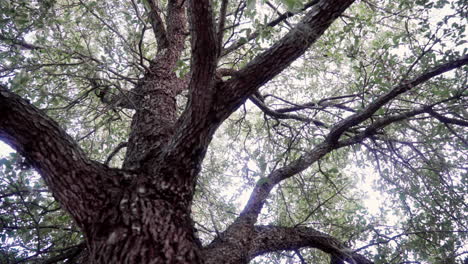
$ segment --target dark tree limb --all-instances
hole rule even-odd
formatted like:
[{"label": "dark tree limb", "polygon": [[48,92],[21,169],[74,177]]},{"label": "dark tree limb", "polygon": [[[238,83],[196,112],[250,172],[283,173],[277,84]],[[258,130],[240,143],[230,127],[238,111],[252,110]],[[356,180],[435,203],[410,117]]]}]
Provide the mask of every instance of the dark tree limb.
[{"label": "dark tree limb", "polygon": [[306,260],[304,258],[300,252],[299,250],[294,250],[294,253],[297,255],[301,262],[301,264],[307,264]]},{"label": "dark tree limb", "polygon": [[[368,126],[361,132],[348,139],[342,140],[337,143],[340,147],[347,146],[362,142],[363,140],[372,136],[376,134],[387,126],[396,122],[402,121],[418,115],[426,113],[433,117],[439,121],[445,124],[456,124],[462,126],[467,126],[468,122],[458,119],[448,118],[436,112],[433,108],[435,104],[425,106],[409,111],[404,112],[399,114],[392,115],[377,119]],[[463,138],[459,138],[463,141]]]},{"label": "dark tree limb", "polygon": [[427,111],[431,116],[435,118],[441,122],[445,124],[453,124],[455,125],[467,127],[468,125],[468,121],[460,119],[454,118],[450,118],[440,114],[435,111],[432,108]]},{"label": "dark tree limb", "polygon": [[321,121],[304,116],[286,113],[281,113],[274,110],[265,105],[264,102],[263,102],[254,95],[248,98],[266,114],[274,118],[279,119],[291,119],[309,123],[313,123],[315,125],[321,127],[327,127],[327,125]]},{"label": "dark tree limb", "polygon": [[223,90],[222,99],[219,103],[224,106],[226,115],[228,115],[236,109],[243,101],[260,87],[284,70],[294,61],[299,57],[318,39],[337,17],[343,13],[345,9],[355,1],[352,0],[335,0],[331,1],[318,1],[297,25],[279,41],[254,59],[223,85]]},{"label": "dark tree limb", "polygon": [[[192,77],[189,87],[189,101],[186,109],[175,125],[174,135],[163,158],[171,164],[175,163],[179,164],[178,173],[191,173],[181,178],[192,182],[201,167],[194,169],[193,164],[200,164],[213,135],[219,125],[262,85],[284,70],[291,63],[305,52],[311,44],[317,40],[330,25],[354,0],[347,0],[319,1],[296,27],[278,42],[266,51],[258,56],[244,68],[234,74],[231,79],[225,82],[215,78],[217,57],[216,46],[216,33],[209,1],[190,1],[190,17],[192,40]],[[255,189],[253,196],[259,196],[252,200],[244,214],[254,223],[266,197],[273,186],[282,180],[303,170],[330,151],[328,144],[320,144],[310,153],[299,159],[288,166],[274,172],[268,177],[272,181]],[[158,161],[159,157],[155,157],[148,165]],[[210,50],[205,47],[215,47]]]},{"label": "dark tree limb", "polygon": [[167,29],[167,38],[171,47],[170,46],[170,50],[176,51],[177,57],[175,58],[179,59],[180,55],[184,48],[185,38],[187,34],[186,30],[187,22],[185,6],[185,0],[171,0],[168,2]]},{"label": "dark tree limb", "polygon": [[218,56],[216,41],[217,37],[211,4],[209,0],[197,1],[189,1],[189,18],[191,34],[191,51],[192,55],[191,62],[191,77],[189,85],[189,100],[186,109],[177,122],[172,143],[166,155],[175,159],[179,159],[189,155],[194,159],[189,162],[180,163],[180,170],[186,169],[194,177],[199,170],[191,170],[192,166],[192,162],[199,164],[203,158],[210,139],[213,126],[217,127],[211,118],[207,118],[212,104],[215,93],[216,75],[216,69]]},{"label": "dark tree limb", "polygon": [[381,130],[391,124],[401,121],[406,120],[410,118],[420,114],[427,113],[431,106],[425,106],[420,108],[394,115],[389,116],[375,120],[372,124],[368,126],[361,132],[349,139],[342,140],[336,143],[341,147],[352,145],[361,142],[365,139],[370,137],[376,134]]},{"label": "dark tree limb", "polygon": [[[189,1],[190,5],[189,14],[190,14],[192,55],[192,80],[189,88],[194,95],[192,96],[194,100],[199,100],[200,92],[205,94],[211,92],[206,89],[213,89],[209,85],[213,83],[213,77],[216,70],[217,56],[217,39],[216,28],[214,22],[211,4],[209,0],[195,1]],[[205,100],[208,96],[203,96]]]},{"label": "dark tree limb", "polygon": [[[316,3],[302,21],[282,39],[266,51],[258,56],[244,68],[232,75],[230,80],[223,82],[211,79],[215,72],[217,56],[215,48],[209,50],[205,47],[216,47],[216,35],[209,1],[195,2],[191,1],[192,59],[192,79],[189,89],[191,90],[189,103],[186,110],[176,126],[176,138],[172,149],[182,150],[176,146],[186,146],[184,152],[192,152],[197,146],[203,153],[206,149],[207,144],[221,122],[233,112],[252,94],[261,86],[278,74],[307,50],[312,43],[316,41],[337,17],[351,4],[354,0],[340,0],[326,1],[322,0]],[[190,134],[192,138],[183,138],[178,135]],[[194,138],[199,138],[195,143]]]},{"label": "dark tree limb", "polygon": [[240,215],[236,220],[236,222],[243,223],[251,225],[255,223],[260,212],[266,200],[274,186],[286,179],[291,177],[304,170],[324,156],[332,150],[331,146],[325,142],[323,142],[304,155],[285,166],[271,172],[268,176],[257,182],[246,205]]},{"label": "dark tree limb", "polygon": [[109,155],[104,163],[104,165],[108,165],[112,159],[121,149],[126,147],[128,143],[126,142],[121,142],[121,143],[117,145],[117,146]]},{"label": "dark tree limb", "polygon": [[[114,108],[120,108],[133,109],[133,110],[137,109],[137,105],[138,99],[134,91],[128,91],[121,89],[117,89],[119,90],[117,94],[110,94],[108,89],[105,93],[101,93],[96,95],[100,98],[101,102],[107,104],[109,107]],[[106,87],[109,88],[111,87]]]},{"label": "dark tree limb", "polygon": [[297,227],[262,226],[261,226],[254,226],[254,235],[251,248],[249,254],[252,258],[269,252],[284,250],[296,250],[302,248],[315,248],[329,254],[334,258],[351,263],[362,264],[369,264],[374,263],[365,257],[355,252],[347,247],[339,240],[331,236],[312,228],[303,226]]},{"label": "dark tree limb", "polygon": [[103,194],[103,186],[107,186],[109,191],[118,184],[117,180],[107,168],[96,162],[89,160],[81,149],[65,131],[59,127],[57,123],[48,117],[27,101],[21,98],[4,87],[0,85],[0,138],[26,158],[43,177],[50,189],[61,204],[75,219],[80,228],[97,217],[97,207],[103,207],[106,201],[102,195],[99,199],[98,194]]},{"label": "dark tree limb", "polygon": [[[266,1],[264,2],[280,16],[275,20],[275,21],[281,18],[285,17],[285,19],[283,20],[285,24],[291,28],[292,27],[290,23],[287,21],[287,17],[288,18],[295,15],[295,13],[289,12],[287,12],[291,15],[287,16],[286,14],[282,14],[270,1]],[[306,9],[305,5],[301,10],[302,11]],[[306,4],[308,5],[312,4],[310,3]]]},{"label": "dark tree limb", "polygon": [[468,55],[466,55],[457,59],[438,66],[428,71],[409,81],[406,81],[398,85],[388,92],[380,96],[360,112],[352,115],[338,123],[331,131],[327,137],[327,141],[333,144],[337,142],[342,134],[348,129],[358,124],[371,117],[376,111],[399,95],[408,91],[414,87],[429,80],[431,78],[451,70],[462,66],[468,64]]},{"label": "dark tree limb", "polygon": [[[303,226],[291,227],[285,227],[266,225],[251,226],[242,224],[234,224],[211,243],[204,248],[204,255],[207,256],[208,264],[221,263],[233,264],[248,263],[257,256],[272,252],[281,251],[295,251],[304,248],[314,248],[322,251],[328,254],[338,263],[344,263],[344,262],[360,264],[372,264],[373,262],[349,248],[338,239],[312,228]],[[230,251],[230,258],[226,259],[223,252]]]},{"label": "dark tree limb", "polygon": [[168,37],[167,39],[167,34],[164,23],[161,17],[161,11],[157,4],[156,0],[147,0],[148,5],[150,9],[149,12],[148,16],[150,20],[150,23],[158,45],[158,49],[161,50],[168,48],[169,44]]},{"label": "dark tree limb", "polygon": [[[319,2],[319,0],[314,0],[305,4],[303,8],[297,12],[287,12],[283,14],[282,14],[275,19],[269,22],[265,27],[266,28],[270,27],[274,27],[284,21],[288,18],[301,13],[301,12],[305,11],[311,7]],[[222,51],[222,56],[224,56],[236,50],[244,45],[245,45],[246,41],[244,40],[238,40]],[[260,35],[261,31],[257,31],[253,32],[247,36],[247,41],[250,41],[256,38]]]},{"label": "dark tree limb", "polygon": [[287,103],[292,105],[293,106],[276,109],[275,110],[280,113],[288,113],[302,110],[307,109],[321,109],[319,110],[329,107],[333,107],[344,110],[350,112],[355,112],[357,111],[345,105],[345,103],[334,103],[329,101],[331,101],[343,99],[352,98],[359,96],[358,94],[350,94],[352,95],[347,95],[331,97],[322,99],[317,102],[311,102],[303,104],[295,104],[291,102],[289,102],[283,99],[279,99]]},{"label": "dark tree limb", "polygon": [[[167,33],[166,35],[169,47],[165,49],[159,50],[151,64],[149,70],[132,91],[135,95],[136,100],[121,100],[122,103],[130,102],[134,101],[136,112],[133,117],[132,126],[127,148],[126,156],[122,168],[141,169],[152,171],[151,174],[155,174],[154,170],[158,167],[145,161],[150,157],[158,158],[162,152],[162,150],[168,142],[173,133],[173,127],[177,119],[177,106],[175,98],[182,90],[186,89],[185,81],[178,79],[175,72],[176,67],[184,48],[186,33],[187,19],[185,13],[185,0],[170,0],[167,5],[166,29]],[[147,166],[143,168],[145,162]]]},{"label": "dark tree limb", "polygon": [[8,45],[8,42],[12,44],[9,45],[13,45],[18,46],[23,49],[30,50],[37,50],[44,49],[44,47],[29,43],[23,40],[19,39],[15,39],[9,38],[1,34],[0,35],[0,41],[5,41]]},{"label": "dark tree limb", "polygon": [[228,0],[223,0],[221,4],[219,19],[217,35],[217,42],[218,52],[218,56],[220,56],[220,51],[222,50],[223,46],[224,26],[225,28],[226,13],[228,4]]}]

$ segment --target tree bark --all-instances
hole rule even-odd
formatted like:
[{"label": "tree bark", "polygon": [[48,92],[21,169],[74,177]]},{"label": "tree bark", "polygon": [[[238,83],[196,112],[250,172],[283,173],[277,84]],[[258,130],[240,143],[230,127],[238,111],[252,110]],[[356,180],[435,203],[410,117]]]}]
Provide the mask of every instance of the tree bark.
[{"label": "tree bark", "polygon": [[72,216],[85,235],[89,263],[202,263],[199,252],[201,245],[195,236],[190,216],[190,200],[181,197],[180,190],[156,181],[157,175],[148,175],[135,171],[111,169],[88,159],[70,137],[53,121],[25,100],[0,86],[0,138],[24,155],[44,178],[56,198]]}]

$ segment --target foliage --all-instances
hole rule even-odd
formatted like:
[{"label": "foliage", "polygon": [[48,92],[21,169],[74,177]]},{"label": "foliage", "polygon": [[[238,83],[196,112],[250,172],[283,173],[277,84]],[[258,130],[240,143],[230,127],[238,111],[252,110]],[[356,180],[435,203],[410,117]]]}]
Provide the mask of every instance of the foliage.
[{"label": "foliage", "polygon": [[40,179],[17,154],[12,154],[8,157],[0,159],[2,180],[1,184],[0,223],[1,230],[0,239],[3,245],[0,249],[0,263],[15,263],[29,261],[36,261],[69,252],[75,248],[82,240],[81,232],[74,225],[69,216],[62,211]]}]

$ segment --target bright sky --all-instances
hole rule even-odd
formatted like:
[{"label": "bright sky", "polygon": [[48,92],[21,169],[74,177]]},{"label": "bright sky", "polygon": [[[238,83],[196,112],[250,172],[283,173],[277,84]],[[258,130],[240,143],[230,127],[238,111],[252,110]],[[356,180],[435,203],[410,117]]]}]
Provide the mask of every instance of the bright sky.
[{"label": "bright sky", "polygon": [[1,141],[0,142],[0,158],[6,157],[9,153],[14,152],[14,150],[12,149],[7,145]]}]

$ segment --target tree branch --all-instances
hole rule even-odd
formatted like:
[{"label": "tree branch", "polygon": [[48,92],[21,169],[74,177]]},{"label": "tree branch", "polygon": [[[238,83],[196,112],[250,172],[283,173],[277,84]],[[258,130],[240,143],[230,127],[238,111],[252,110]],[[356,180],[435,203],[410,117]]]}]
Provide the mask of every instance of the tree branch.
[{"label": "tree branch", "polygon": [[450,118],[445,117],[437,113],[433,108],[435,104],[425,106],[409,111],[404,112],[399,114],[389,116],[375,120],[372,124],[365,128],[363,131],[349,139],[343,140],[337,143],[340,147],[352,145],[358,143],[367,138],[371,136],[376,134],[380,130],[381,130],[387,126],[396,122],[402,121],[420,114],[427,113],[441,122],[445,124],[451,123],[452,124],[456,124],[462,126],[468,126],[468,122],[462,120]]},{"label": "tree branch", "polygon": [[107,167],[108,165],[114,156],[123,148],[127,147],[128,143],[129,142],[122,142],[120,143],[119,143],[115,149],[111,152],[104,163]]},{"label": "tree branch", "polygon": [[[178,158],[184,152],[192,152],[191,155],[198,160],[203,158],[207,145],[209,126],[211,119],[206,118],[212,104],[216,80],[217,51],[216,44],[216,32],[210,0],[196,1],[189,1],[189,12],[191,36],[191,77],[189,85],[189,99],[186,109],[178,120],[175,129],[173,144],[169,150],[175,151],[167,154]],[[192,154],[199,151],[201,155],[198,156]],[[195,132],[198,136],[193,136]],[[199,150],[194,149],[199,148]]]},{"label": "tree branch", "polygon": [[[287,250],[294,251],[304,248],[314,248],[329,254],[336,263],[344,264],[346,262],[358,264],[372,264],[373,262],[349,248],[343,243],[336,238],[312,228],[303,226],[289,227],[266,225],[251,226],[242,224],[233,224],[224,232],[203,249],[205,255],[209,261],[207,264],[218,263],[235,264],[242,263],[247,263],[255,257],[271,252]],[[230,251],[230,258],[226,259],[223,252]]]},{"label": "tree branch", "polygon": [[[212,78],[213,78],[216,68],[217,58],[217,46],[216,41],[217,37],[216,30],[213,18],[213,14],[211,4],[209,0],[193,1],[190,1],[190,16],[192,43],[192,78],[190,86],[194,93],[204,87],[208,88],[209,84],[213,82]],[[202,91],[205,93],[209,91]]]},{"label": "tree branch", "polygon": [[267,106],[259,99],[255,96],[255,95],[248,98],[266,114],[273,117],[273,118],[280,119],[291,119],[309,123],[312,123],[317,126],[323,127],[327,127],[328,126],[324,123],[318,120],[299,115],[285,113],[281,113],[271,109]]},{"label": "tree branch", "polygon": [[[288,18],[295,15],[297,13],[290,12],[284,13],[286,14],[281,14],[277,8],[269,1],[266,1],[264,2],[280,16],[276,19],[274,20],[277,20],[284,17],[283,21],[288,27],[292,28],[291,24],[287,21],[287,17]],[[310,6],[312,5],[310,1],[309,3],[304,6],[299,12],[304,11],[304,10],[309,7],[305,7],[308,5]],[[317,2],[315,1],[311,2],[313,3]]]},{"label": "tree branch", "polygon": [[468,55],[465,56],[438,66],[409,81],[404,82],[398,85],[388,92],[380,96],[360,112],[352,115],[335,125],[327,137],[327,141],[333,144],[337,142],[342,134],[348,129],[371,117],[374,113],[384,105],[401,94],[410,90],[414,87],[429,80],[431,78],[451,70],[462,66],[468,64]]},{"label": "tree branch", "polygon": [[[324,109],[328,107],[333,107],[344,110],[350,112],[355,112],[357,111],[345,105],[347,103],[338,103],[328,102],[331,101],[348,98],[353,98],[359,96],[358,94],[350,94],[352,95],[347,95],[331,97],[322,99],[317,102],[311,102],[299,105],[291,102],[289,102],[283,99],[277,98],[284,102],[293,105],[290,107],[286,107],[274,110],[280,113],[288,113],[298,111],[305,109]],[[349,99],[352,100],[354,99]]]},{"label": "tree branch", "polygon": [[[303,8],[297,12],[287,12],[281,15],[275,19],[269,22],[265,27],[266,28],[270,27],[274,27],[287,19],[308,9],[319,2],[318,0],[314,0],[305,4]],[[243,46],[246,43],[256,38],[260,35],[261,31],[261,30],[253,32],[247,36],[247,42],[244,40],[239,40],[234,43],[222,51],[222,56],[224,56]]]},{"label": "tree branch", "polygon": [[104,166],[96,162],[89,160],[80,148],[65,131],[60,128],[56,123],[27,101],[21,98],[4,87],[0,85],[0,138],[28,159],[29,163],[34,166],[41,175],[62,206],[72,214],[80,227],[84,227],[86,222],[95,220],[97,212],[95,208],[104,206],[103,191],[103,186],[107,186],[109,191],[117,184],[117,176]]},{"label": "tree branch", "polygon": [[[165,154],[165,159],[179,164],[178,170],[182,172],[185,168],[190,171],[190,175],[185,176],[187,180],[193,180],[200,168],[193,170],[193,163],[199,164],[205,155],[208,144],[219,125],[251,95],[263,84],[278,74],[303,53],[354,0],[339,0],[327,1],[323,0],[317,3],[297,26],[282,39],[265,52],[260,55],[239,72],[235,73],[230,80],[223,82],[218,79],[214,79],[216,68],[217,53],[215,48],[209,50],[205,47],[215,47],[216,39],[215,29],[212,18],[211,8],[208,0],[201,1],[190,1],[192,44],[192,78],[189,87],[189,101],[186,109],[177,122],[174,135],[170,146]],[[243,215],[253,224],[271,188],[280,181],[305,169],[311,164],[328,153],[330,149],[327,144],[320,144],[313,151],[289,165],[270,174],[268,183],[262,184],[257,186],[246,210]]]},{"label": "tree branch", "polygon": [[269,252],[284,250],[295,250],[306,247],[311,248],[315,248],[329,254],[335,258],[351,263],[362,264],[369,264],[374,263],[361,255],[354,252],[337,239],[331,236],[309,227],[290,227],[268,226],[254,226],[254,236],[249,254],[252,258]]},{"label": "tree branch", "polygon": [[27,42],[23,40],[8,38],[1,34],[0,35],[0,40],[3,41],[11,42],[12,45],[16,45],[22,48],[22,49],[31,50],[35,50],[44,49],[44,47],[32,44]]},{"label": "tree branch", "polygon": [[420,108],[398,114],[385,117],[377,120],[367,127],[360,133],[356,135],[349,139],[343,140],[335,143],[341,147],[352,145],[358,143],[367,138],[376,134],[380,130],[393,123],[408,119],[408,118],[413,117],[420,114],[427,113],[432,106],[425,106]]},{"label": "tree branch", "polygon": [[92,89],[96,91],[96,96],[100,97],[101,102],[107,104],[110,108],[119,107],[129,109],[137,109],[138,97],[134,91],[127,91],[117,87],[118,93],[116,94],[110,92],[110,86],[106,85],[100,84],[96,81],[91,80],[91,84],[94,88]]},{"label": "tree branch", "polygon": [[53,264],[63,260],[73,259],[77,257],[84,250],[86,246],[84,242],[79,244],[71,247],[67,249],[63,250],[62,249],[63,253],[43,261],[43,264]]},{"label": "tree branch", "polygon": [[155,0],[147,0],[148,5],[150,10],[149,11],[149,17],[152,28],[155,35],[158,46],[158,49],[161,50],[168,48],[169,44],[165,27],[160,15],[161,11],[158,6]]},{"label": "tree branch", "polygon": [[224,106],[226,115],[228,115],[236,109],[243,101],[260,87],[285,69],[300,56],[318,39],[337,17],[343,13],[346,8],[354,2],[354,0],[338,0],[326,1],[322,0],[317,2],[299,23],[279,41],[254,59],[223,85],[224,93],[220,96],[225,100],[220,100],[220,104]]},{"label": "tree branch", "polygon": [[187,35],[186,28],[187,21],[185,9],[184,4],[186,0],[171,0],[168,2],[167,29],[167,37],[172,50],[176,51],[176,55],[175,58],[179,59],[180,55],[184,48],[185,39]]},{"label": "tree branch", "polygon": [[468,121],[467,121],[460,119],[446,117],[438,113],[431,108],[427,112],[432,116],[441,122],[445,124],[452,124],[467,127],[468,125]]},{"label": "tree branch", "polygon": [[222,50],[223,46],[224,26],[225,28],[226,13],[228,2],[228,0],[223,0],[221,4],[219,19],[217,37],[217,42],[218,52],[218,56],[220,56],[220,51]]},{"label": "tree branch", "polygon": [[308,168],[312,164],[317,161],[328,153],[334,149],[326,142],[323,143],[319,144],[309,152],[285,166],[273,171],[266,177],[259,180],[253,190],[247,204],[235,222],[253,225],[256,221],[259,214],[269,194],[275,185],[286,179],[291,177],[300,172]]}]

